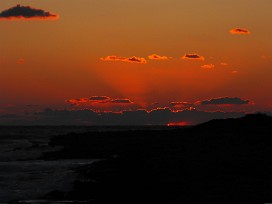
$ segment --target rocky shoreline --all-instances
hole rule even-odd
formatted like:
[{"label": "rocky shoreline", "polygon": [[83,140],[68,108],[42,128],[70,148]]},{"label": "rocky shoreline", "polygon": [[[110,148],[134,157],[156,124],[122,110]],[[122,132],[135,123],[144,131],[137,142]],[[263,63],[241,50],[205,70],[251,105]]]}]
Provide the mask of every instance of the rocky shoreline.
[{"label": "rocky shoreline", "polygon": [[155,131],[149,130],[113,132],[97,132],[65,135],[53,137],[48,145],[64,147],[59,151],[44,153],[40,159],[47,160],[80,159],[102,159],[92,164],[83,166],[76,169],[78,176],[73,185],[73,190],[67,193],[54,191],[42,197],[51,200],[75,200],[93,203],[141,203],[145,202],[178,203],[218,202],[223,203],[266,203],[272,200],[272,157],[272,117],[260,114],[256,114],[237,119],[215,120],[194,127]]}]

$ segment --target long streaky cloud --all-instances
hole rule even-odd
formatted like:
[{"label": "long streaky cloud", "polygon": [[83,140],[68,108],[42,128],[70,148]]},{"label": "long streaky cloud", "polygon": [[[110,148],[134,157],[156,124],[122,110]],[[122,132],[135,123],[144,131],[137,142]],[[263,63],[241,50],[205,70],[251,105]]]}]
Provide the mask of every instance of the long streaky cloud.
[{"label": "long streaky cloud", "polygon": [[248,35],[252,33],[247,29],[245,28],[235,28],[229,31],[231,34],[238,35]]},{"label": "long streaky cloud", "polygon": [[85,105],[92,104],[100,104],[98,103],[107,104],[133,104],[133,102],[129,99],[128,98],[122,99],[113,99],[107,96],[92,96],[88,98],[85,98],[71,99],[64,101],[67,103],[69,103],[76,106],[81,104]]},{"label": "long streaky cloud", "polygon": [[218,98],[213,98],[209,100],[205,100],[200,102],[201,105],[241,105],[249,104],[253,103],[249,100],[245,100],[235,97],[231,98],[233,97],[222,97]]},{"label": "long streaky cloud", "polygon": [[65,102],[73,104],[85,103],[89,101],[89,99],[87,98],[78,98],[76,99],[69,99],[65,101]]},{"label": "long streaky cloud", "polygon": [[131,99],[114,99],[110,102],[112,103],[119,104],[129,104],[134,103],[129,100]]},{"label": "long streaky cloud", "polygon": [[137,56],[127,57],[120,57],[113,55],[112,56],[108,56],[103,58],[100,58],[100,60],[107,61],[119,61],[133,63],[139,63],[146,64],[147,62],[145,58],[135,57]]},{"label": "long streaky cloud", "polygon": [[29,6],[22,6],[18,4],[18,5],[3,11],[0,14],[0,20],[42,20],[55,20],[59,18],[59,15],[50,13],[51,12],[47,12],[41,9],[37,9]]}]

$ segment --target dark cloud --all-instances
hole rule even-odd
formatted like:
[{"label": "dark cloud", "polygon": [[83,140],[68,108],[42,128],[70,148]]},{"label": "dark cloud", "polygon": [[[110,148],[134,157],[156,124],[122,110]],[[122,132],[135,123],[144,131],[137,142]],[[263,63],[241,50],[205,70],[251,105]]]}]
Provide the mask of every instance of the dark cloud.
[{"label": "dark cloud", "polygon": [[159,108],[153,109],[153,110],[149,112],[149,119],[148,117],[149,122],[153,125],[167,125],[169,122],[170,121],[174,120],[175,113],[173,112],[172,111],[169,107],[164,107],[166,108]]},{"label": "dark cloud", "polygon": [[0,115],[0,118],[10,119],[10,118],[14,119],[12,118],[18,118],[18,115],[14,114],[2,114],[4,115]]},{"label": "dark cloud", "polygon": [[243,28],[236,28],[229,31],[231,34],[245,35],[248,35],[252,33],[247,29]]},{"label": "dark cloud", "polygon": [[99,122],[99,117],[97,113],[91,110],[76,110],[72,111],[66,110],[53,110],[49,108],[48,108],[44,110],[36,113],[35,123],[39,125],[95,125]]},{"label": "dark cloud", "polygon": [[132,102],[128,99],[114,99],[110,101],[111,103],[120,104],[130,104],[134,102]]},{"label": "dark cloud", "polygon": [[5,10],[0,13],[0,19],[9,19],[7,20],[14,19],[28,19],[26,20],[35,19],[45,20],[52,19],[57,19],[58,17],[58,15],[47,12],[41,9],[31,8],[33,7],[27,6],[22,6],[18,4],[18,5],[9,9]]},{"label": "dark cloud", "polygon": [[234,98],[226,97],[223,97],[219,98],[214,98],[209,100],[205,100],[199,103],[202,105],[225,105],[223,104],[228,105],[241,105],[250,104],[250,100],[243,100],[239,98],[235,97]]},{"label": "dark cloud", "polygon": [[107,61],[119,61],[126,62],[135,63],[139,63],[146,64],[147,62],[145,58],[135,57],[137,56],[127,57],[129,58],[125,57],[120,57],[116,56],[112,55],[114,56],[109,56],[102,58],[100,58],[100,60]]},{"label": "dark cloud", "polygon": [[131,62],[140,63],[144,63],[144,64],[148,62],[143,58],[141,58],[133,56],[133,57],[128,58],[127,61]]},{"label": "dark cloud", "polygon": [[182,59],[187,60],[200,60],[204,61],[206,59],[204,57],[198,54],[185,54],[182,58]]},{"label": "dark cloud", "polygon": [[138,110],[134,111],[123,111],[122,115],[123,123],[125,123],[129,125],[147,125],[148,123],[148,112],[145,110]]},{"label": "dark cloud", "polygon": [[106,101],[110,100],[110,97],[106,96],[91,96],[89,99],[89,101]]}]

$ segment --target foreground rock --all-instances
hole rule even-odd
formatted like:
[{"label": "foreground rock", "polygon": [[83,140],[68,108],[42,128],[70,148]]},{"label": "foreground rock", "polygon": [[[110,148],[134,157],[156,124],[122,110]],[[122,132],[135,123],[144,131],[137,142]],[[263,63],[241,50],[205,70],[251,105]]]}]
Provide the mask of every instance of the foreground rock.
[{"label": "foreground rock", "polygon": [[267,203],[272,202],[272,118],[261,114],[249,115],[239,119],[216,120],[193,127],[173,130],[149,131],[137,131],[98,133],[72,134],[53,138],[49,144],[53,146],[63,146],[62,151],[44,154],[42,159],[72,159],[81,158],[96,159],[100,157],[101,161],[77,169],[79,175],[71,192],[64,194],[60,192],[53,192],[47,195],[48,199],[88,200],[92,203],[154,203],[158,202],[169,203],[192,203],[205,202],[230,203]]}]

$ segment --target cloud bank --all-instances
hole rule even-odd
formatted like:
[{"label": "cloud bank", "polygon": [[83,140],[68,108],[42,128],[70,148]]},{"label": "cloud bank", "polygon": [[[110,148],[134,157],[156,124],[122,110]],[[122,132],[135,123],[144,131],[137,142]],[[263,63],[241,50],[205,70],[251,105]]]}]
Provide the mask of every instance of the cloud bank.
[{"label": "cloud bank", "polygon": [[[49,108],[42,110],[41,108],[39,111],[35,110],[31,113],[27,114],[21,114],[19,113],[11,115],[4,112],[0,115],[0,125],[193,125],[211,120],[212,119],[218,119],[240,117],[247,113],[241,110],[254,104],[252,101],[243,99],[236,97],[220,97],[194,102],[174,101],[169,103],[170,107],[156,107],[152,106],[144,108],[135,102],[132,101],[128,98],[111,98],[107,96],[91,96],[89,97],[65,100],[67,103],[72,105],[68,109],[60,110],[61,109],[55,110]],[[151,105],[158,105],[158,103],[156,102]]]},{"label": "cloud bank", "polygon": [[18,4],[18,5],[9,9],[5,10],[0,13],[0,20],[12,20],[16,19],[27,20],[37,19],[38,20],[54,20],[59,18],[60,17],[56,14],[53,14],[49,12],[43,11],[45,10],[33,8],[29,6],[22,6]]},{"label": "cloud bank", "polygon": [[244,100],[236,97],[230,98],[232,97],[222,97],[220,98],[214,98],[209,100],[205,100],[200,102],[201,105],[241,105],[250,104],[250,100]]},{"label": "cloud bank", "polygon": [[160,108],[154,109],[150,111],[143,110],[123,111],[118,113],[114,112],[97,112],[90,110],[53,110],[49,108],[39,112],[36,112],[34,116],[32,115],[25,115],[21,116],[17,115],[0,115],[0,125],[104,125],[134,125],[170,125],[168,124],[177,125],[193,125],[208,121],[212,119],[234,118],[242,116],[246,114],[242,112],[219,112],[221,111],[213,112],[193,110],[174,111],[167,107],[165,108]]}]

